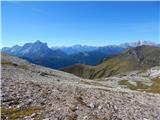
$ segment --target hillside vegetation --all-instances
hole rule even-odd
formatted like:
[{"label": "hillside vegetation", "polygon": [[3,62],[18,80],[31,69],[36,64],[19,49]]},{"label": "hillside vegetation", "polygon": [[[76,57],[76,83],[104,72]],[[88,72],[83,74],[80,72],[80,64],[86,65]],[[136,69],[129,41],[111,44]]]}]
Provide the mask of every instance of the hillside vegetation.
[{"label": "hillside vegetation", "polygon": [[160,66],[160,48],[153,46],[148,46],[144,45],[138,47],[129,49],[124,52],[121,54],[112,58],[106,60],[96,66],[95,66],[77,65],[71,66],[67,68],[64,68],[63,71],[71,73],[84,78],[94,79],[99,78],[107,77],[121,73],[127,72],[135,70],[143,70],[156,66]]}]

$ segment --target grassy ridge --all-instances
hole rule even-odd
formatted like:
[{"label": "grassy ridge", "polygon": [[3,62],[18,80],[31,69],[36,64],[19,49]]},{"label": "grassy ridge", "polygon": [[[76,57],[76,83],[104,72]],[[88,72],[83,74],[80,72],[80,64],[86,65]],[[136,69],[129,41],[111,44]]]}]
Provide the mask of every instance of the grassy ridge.
[{"label": "grassy ridge", "polygon": [[81,77],[86,78],[93,79],[106,77],[114,75],[121,73],[127,72],[135,70],[143,70],[156,66],[160,66],[160,48],[159,48],[152,46],[142,46],[130,49],[119,55],[112,58],[106,60],[96,66],[81,65],[81,64],[76,65],[66,68],[63,69],[63,71],[71,73]]}]

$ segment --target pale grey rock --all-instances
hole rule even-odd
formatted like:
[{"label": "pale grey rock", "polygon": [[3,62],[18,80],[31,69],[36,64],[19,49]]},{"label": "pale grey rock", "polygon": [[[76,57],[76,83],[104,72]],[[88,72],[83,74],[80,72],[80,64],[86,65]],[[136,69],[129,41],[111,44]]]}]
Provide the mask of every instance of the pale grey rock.
[{"label": "pale grey rock", "polygon": [[[125,76],[119,75],[112,77],[96,81],[89,80],[80,78],[71,74],[55,70],[50,69],[32,64],[31,64],[26,61],[14,57],[6,56],[2,58],[2,61],[9,61],[18,65],[2,65],[2,72],[1,76],[2,88],[2,96],[1,94],[2,101],[1,108],[10,109],[14,108],[21,109],[25,109],[33,107],[40,107],[40,111],[34,112],[29,116],[24,117],[24,119],[31,119],[54,120],[66,120],[71,119],[84,120],[95,120],[99,119],[106,120],[148,120],[160,120],[160,94],[146,93],[137,91],[133,91],[118,85],[118,80],[124,80],[124,78],[129,78],[127,79],[134,82],[140,79],[140,80],[149,84],[151,78],[160,76],[157,74],[153,74],[154,72],[159,70],[160,67],[153,68],[150,72],[146,71],[146,73],[139,73],[139,71],[135,71],[130,73]],[[148,78],[144,77],[148,76]],[[4,119],[8,119],[7,117]]]}]

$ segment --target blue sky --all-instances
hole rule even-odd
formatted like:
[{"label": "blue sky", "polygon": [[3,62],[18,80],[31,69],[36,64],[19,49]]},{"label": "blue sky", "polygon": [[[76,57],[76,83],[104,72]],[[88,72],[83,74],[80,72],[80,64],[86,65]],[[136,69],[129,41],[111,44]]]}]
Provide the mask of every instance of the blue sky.
[{"label": "blue sky", "polygon": [[160,33],[159,26],[160,19],[158,18],[160,15],[160,2],[114,2],[116,1],[108,2],[50,2],[35,2],[2,2],[2,42],[3,46],[12,46],[16,44],[22,45],[27,42],[33,42],[37,40],[40,40],[44,42],[47,42],[49,46],[67,46],[76,44],[91,45],[98,46],[102,46],[110,44],[117,44],[127,42],[132,42],[140,40],[147,40],[155,42],[160,44]]}]

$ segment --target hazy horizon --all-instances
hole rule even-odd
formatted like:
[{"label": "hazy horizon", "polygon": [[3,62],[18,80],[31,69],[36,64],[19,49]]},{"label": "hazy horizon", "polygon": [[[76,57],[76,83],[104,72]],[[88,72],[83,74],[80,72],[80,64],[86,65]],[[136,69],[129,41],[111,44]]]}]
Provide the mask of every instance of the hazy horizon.
[{"label": "hazy horizon", "polygon": [[19,46],[23,46],[28,43],[34,43],[38,41],[43,42],[41,43],[46,43],[49,48],[53,47],[57,48],[55,47],[59,48],[57,47],[61,48],[59,47],[69,47],[81,45],[79,46],[85,46],[98,47],[110,46],[114,45],[112,46],[116,45],[114,46],[118,45],[117,46],[122,44],[129,43],[134,43],[142,41],[142,42],[146,41],[144,42],[150,42],[154,44],[160,44],[160,43],[153,42],[151,41],[141,40],[130,42],[124,42],[117,44],[110,44],[98,45],[94,45],[80,44],[66,45],[52,45],[54,46],[47,44],[49,43],[40,40],[36,40],[34,41],[21,44],[15,44],[11,46],[3,46],[3,44],[1,48],[6,47],[13,47],[17,45]]},{"label": "hazy horizon", "polygon": [[41,2],[35,1],[27,1],[29,2],[19,1],[15,2],[11,1],[2,1],[2,47],[10,47],[17,44],[22,45],[25,43],[33,42],[37,40],[48,43],[48,46],[70,46],[78,44],[92,46],[102,46],[118,44],[129,42],[135,42],[139,40],[143,40],[150,41],[156,43],[160,43],[159,33],[160,35],[159,24],[160,20],[158,19],[159,13],[160,2],[156,1],[147,1],[139,2],[135,1],[129,2],[130,1],[120,2],[106,1],[100,2],[96,1],[92,2],[91,1],[85,2],[78,2],[74,1],[70,2],[41,1]]}]

